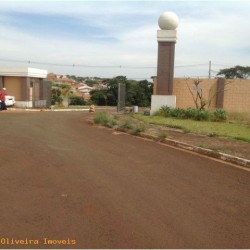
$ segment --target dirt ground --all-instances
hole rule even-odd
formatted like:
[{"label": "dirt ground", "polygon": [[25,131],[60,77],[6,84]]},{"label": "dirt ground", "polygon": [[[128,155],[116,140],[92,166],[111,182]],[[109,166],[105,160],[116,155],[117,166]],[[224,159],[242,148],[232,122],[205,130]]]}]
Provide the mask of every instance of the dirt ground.
[{"label": "dirt ground", "polygon": [[[146,131],[143,133],[153,137],[157,140],[160,134],[165,134],[167,140],[169,139],[188,144],[190,145],[212,150],[215,152],[219,152],[228,154],[234,156],[239,157],[250,160],[250,143],[238,140],[227,138],[215,136],[213,137],[204,135],[200,135],[191,133],[184,133],[182,130],[169,128],[164,126],[150,124],[146,126]],[[107,108],[105,107],[97,110],[98,111],[104,111],[108,113],[113,115],[117,115],[122,119],[128,119],[128,114],[121,113],[117,114],[114,108]],[[93,123],[94,114],[88,116],[87,121]],[[8,112],[20,113],[25,112],[21,110],[12,110]],[[134,122],[140,124],[141,122],[135,119],[133,119]]]},{"label": "dirt ground", "polygon": [[231,139],[227,138],[217,137],[211,137],[203,135],[199,135],[190,133],[184,133],[181,131],[168,128],[162,126],[150,125],[148,129],[147,133],[158,137],[159,133],[166,132],[166,138],[172,139],[178,141],[186,143],[191,145],[209,149],[213,150],[216,152],[220,152],[228,154],[235,156],[241,157],[246,159],[250,159],[250,143],[245,142]]},{"label": "dirt ground", "polygon": [[250,228],[250,202],[249,198],[250,188],[250,171],[201,155],[171,147],[167,145],[101,127],[91,125],[86,122],[93,116],[85,112],[0,112],[1,135],[0,146],[0,248],[5,249],[136,249],[185,249],[207,249],[250,248],[249,232]]}]

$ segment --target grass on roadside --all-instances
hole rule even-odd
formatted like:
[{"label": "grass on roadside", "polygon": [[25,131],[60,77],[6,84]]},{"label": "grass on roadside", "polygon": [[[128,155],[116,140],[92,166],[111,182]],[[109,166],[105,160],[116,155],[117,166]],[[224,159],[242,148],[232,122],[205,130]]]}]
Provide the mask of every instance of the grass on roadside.
[{"label": "grass on roadside", "polygon": [[162,125],[168,127],[181,129],[183,132],[188,131],[191,133],[202,134],[210,136],[220,136],[232,138],[237,140],[241,140],[250,143],[250,126],[246,124],[236,124],[221,122],[220,123],[216,122],[203,121],[185,120],[178,119],[174,118],[154,116],[146,116],[139,114],[134,114],[133,116],[141,121],[151,124]]},{"label": "grass on roadside", "polygon": [[128,118],[123,120],[119,120],[118,116],[114,115],[110,115],[105,112],[98,112],[97,114],[96,112],[94,119],[94,123],[97,124],[112,128],[113,128],[119,131],[128,132],[131,134],[136,135],[138,135],[146,130],[146,128],[144,124],[139,124],[135,123],[129,116]]}]

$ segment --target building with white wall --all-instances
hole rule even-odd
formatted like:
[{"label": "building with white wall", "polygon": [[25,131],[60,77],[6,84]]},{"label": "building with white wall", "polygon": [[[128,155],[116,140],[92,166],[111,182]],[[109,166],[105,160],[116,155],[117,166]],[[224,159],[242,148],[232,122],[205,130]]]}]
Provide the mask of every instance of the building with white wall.
[{"label": "building with white wall", "polygon": [[27,68],[0,68],[0,88],[5,87],[8,95],[16,96],[15,97],[16,102],[15,106],[24,108],[47,107],[51,104],[48,101],[48,97],[50,97],[50,92],[51,88],[50,84],[46,81],[48,72],[47,70],[25,67]]}]

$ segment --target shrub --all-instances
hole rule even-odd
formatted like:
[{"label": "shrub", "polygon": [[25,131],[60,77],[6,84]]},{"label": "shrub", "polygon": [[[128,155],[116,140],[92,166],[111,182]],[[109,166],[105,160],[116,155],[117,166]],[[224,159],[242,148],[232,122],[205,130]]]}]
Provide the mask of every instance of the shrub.
[{"label": "shrub", "polygon": [[96,112],[94,119],[94,123],[103,125],[107,126],[110,119],[107,113],[105,112],[98,112],[97,114]]},{"label": "shrub", "polygon": [[225,111],[226,110],[220,109],[216,109],[213,113],[213,121],[217,121],[217,122],[221,121],[225,121],[227,119],[227,115]]},{"label": "shrub", "polygon": [[179,108],[171,108],[167,106],[162,106],[160,110],[155,113],[156,116],[171,117],[185,119],[191,119],[200,121],[209,119],[209,113],[208,111],[200,110],[189,108],[186,110]]},{"label": "shrub", "polygon": [[195,116],[194,119],[198,121],[202,121],[210,119],[209,118],[209,113],[208,111],[200,110],[196,110]]},{"label": "shrub", "polygon": [[197,111],[198,110],[191,108],[189,108],[185,110],[185,118],[188,119],[194,119],[196,115]]},{"label": "shrub", "polygon": [[207,135],[210,137],[214,137],[219,136],[214,132],[212,132]]},{"label": "shrub", "polygon": [[69,104],[72,105],[86,105],[86,102],[83,97],[78,96],[74,95],[70,95],[69,98]]},{"label": "shrub", "polygon": [[129,130],[133,128],[133,125],[131,120],[129,119],[122,121],[119,127],[119,129],[121,129],[123,131]]},{"label": "shrub", "polygon": [[162,142],[163,141],[165,140],[167,136],[167,132],[163,131],[161,131],[158,135],[158,140]]},{"label": "shrub", "polygon": [[132,125],[131,132],[131,134],[136,135],[140,134],[140,133],[145,131],[145,126],[141,125]]},{"label": "shrub", "polygon": [[112,117],[110,117],[107,124],[108,127],[112,128],[118,125],[118,120],[116,118]]},{"label": "shrub", "polygon": [[162,106],[159,111],[158,111],[153,115],[158,116],[169,117],[170,115],[171,108],[167,106]]},{"label": "shrub", "polygon": [[170,108],[170,109],[169,113],[171,117],[180,118],[185,118],[185,110],[178,108]]}]

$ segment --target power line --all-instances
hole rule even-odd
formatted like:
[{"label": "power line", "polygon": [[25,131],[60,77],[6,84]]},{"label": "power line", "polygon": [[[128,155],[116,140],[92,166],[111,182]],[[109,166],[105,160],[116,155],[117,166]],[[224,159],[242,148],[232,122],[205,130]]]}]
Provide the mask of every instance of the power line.
[{"label": "power line", "polygon": [[[157,69],[157,67],[155,66],[135,66],[117,65],[94,65],[76,64],[64,64],[56,63],[44,62],[40,62],[28,60],[17,60],[0,58],[0,61],[8,62],[23,63],[27,64],[46,65],[55,66],[66,67],[70,67],[77,68],[75,67],[88,68],[111,68],[116,69],[114,68],[121,69]],[[182,65],[176,65],[175,68],[182,68],[195,67],[206,66],[209,64],[205,63],[203,63],[201,64]]]},{"label": "power line", "polygon": [[10,62],[23,63],[31,64],[44,65],[56,66],[69,67],[74,67],[91,68],[115,68],[119,69],[123,68],[128,69],[147,69],[151,68],[154,69],[157,67],[149,66],[126,66],[118,65],[114,66],[106,65],[93,65],[75,64],[63,64],[57,63],[43,62],[39,62],[27,60],[28,61],[22,60],[16,60],[6,59],[0,58],[0,61]]},{"label": "power line", "polygon": [[206,66],[209,64],[205,63],[207,64],[200,64],[186,65],[179,65],[175,66],[177,68],[186,67],[184,68],[189,67],[197,67],[202,66]]},{"label": "power line", "polygon": [[221,66],[225,67],[229,67],[231,66],[223,64],[217,63],[213,63],[214,66]]},{"label": "power line", "polygon": [[[32,65],[30,64],[42,65],[55,66],[59,67],[78,68],[106,68],[119,69],[152,69],[157,70],[157,67],[151,66],[136,66],[116,65],[95,65],[75,64],[66,64],[60,63],[42,62],[27,60],[17,60],[12,59],[0,58],[0,61],[6,62],[19,63],[27,64]],[[210,64],[206,63],[202,63],[198,64],[193,64],[179,65],[175,65],[175,69],[182,68],[203,67],[208,67],[209,65],[209,74],[210,79],[212,77],[211,73],[217,73],[219,72],[213,69],[212,69]],[[149,79],[151,79],[148,77],[140,77],[142,78],[134,77],[136,78],[130,77],[130,79],[138,80]],[[217,64],[213,63],[212,66],[220,66],[218,65],[225,66],[229,66],[227,65],[221,64]],[[188,76],[191,77],[198,77],[203,78],[208,76]]]}]

